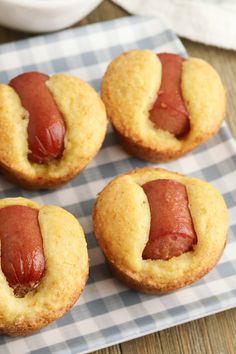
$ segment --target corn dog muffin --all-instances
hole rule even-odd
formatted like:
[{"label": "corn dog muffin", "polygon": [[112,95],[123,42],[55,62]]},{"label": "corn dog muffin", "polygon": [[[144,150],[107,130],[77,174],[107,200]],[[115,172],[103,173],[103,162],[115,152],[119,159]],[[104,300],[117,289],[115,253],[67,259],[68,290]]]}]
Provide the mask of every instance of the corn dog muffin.
[{"label": "corn dog muffin", "polygon": [[206,182],[162,169],[152,168],[141,168],[120,176],[111,181],[98,196],[93,212],[93,219],[95,235],[104,254],[115,275],[129,286],[142,292],[154,294],[164,292],[168,292],[183,287],[196,281],[209,272],[215,265],[219,259],[225,247],[227,236],[227,210],[223,198],[215,188]]},{"label": "corn dog muffin", "polygon": [[55,187],[70,180],[82,170],[95,155],[101,146],[105,136],[107,121],[104,105],[98,95],[89,85],[78,78],[64,74],[57,74],[49,76],[36,72],[29,72],[18,76],[10,81],[9,85],[0,84],[0,133],[1,137],[0,146],[0,166],[10,179],[27,188],[48,188]]},{"label": "corn dog muffin", "polygon": [[217,133],[224,118],[226,109],[226,98],[224,88],[219,76],[212,66],[200,59],[194,58],[185,59],[176,54],[166,53],[156,54],[148,50],[133,50],[124,53],[113,60],[108,67],[102,81],[101,90],[101,96],[114,129],[118,136],[123,146],[129,153],[142,159],[153,162],[164,161],[175,159],[190,151]]},{"label": "corn dog muffin", "polygon": [[24,198],[7,198],[0,200],[0,236],[1,246],[0,293],[0,332],[13,336],[26,335],[45,326],[60,317],[71,308],[79,297],[85,285],[88,275],[88,253],[84,233],[78,221],[70,214],[61,208],[54,206],[43,206]]}]

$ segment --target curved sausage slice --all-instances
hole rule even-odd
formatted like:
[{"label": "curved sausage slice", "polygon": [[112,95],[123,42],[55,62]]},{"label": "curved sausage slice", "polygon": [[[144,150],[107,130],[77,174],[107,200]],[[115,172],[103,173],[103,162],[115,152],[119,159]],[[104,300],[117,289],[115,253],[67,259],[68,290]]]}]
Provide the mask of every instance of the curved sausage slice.
[{"label": "curved sausage slice", "polygon": [[175,54],[166,53],[157,54],[162,64],[162,79],[160,89],[156,101],[151,109],[149,118],[154,122],[157,127],[161,129],[166,130],[178,137],[185,135],[189,131],[190,127],[189,115],[187,111],[182,97],[181,90],[181,82],[182,64],[185,59]]},{"label": "curved sausage slice", "polygon": [[28,134],[28,141],[30,153],[27,155],[30,161],[38,163],[47,163],[54,159],[60,158],[64,149],[64,141],[65,129],[66,131],[64,120],[60,112],[57,107],[51,94],[45,83],[50,78],[47,75],[36,72],[29,72],[20,75],[11,80],[9,84],[17,93],[19,95],[22,105],[29,113]]},{"label": "curved sausage slice", "polygon": [[43,249],[43,243],[38,220],[38,210],[30,207],[19,205],[13,205],[0,208],[0,230],[1,252],[1,268],[9,284],[14,289],[16,296],[22,296],[37,285],[44,274],[45,268],[45,261]]},{"label": "curved sausage slice", "polygon": [[185,252],[192,250],[193,245],[197,243],[197,239],[188,205],[188,198],[186,189],[184,185],[174,180],[159,179],[145,183],[142,187],[147,196],[151,213],[151,223],[149,239],[143,252],[143,259],[162,259],[166,260],[174,256],[178,256]]}]

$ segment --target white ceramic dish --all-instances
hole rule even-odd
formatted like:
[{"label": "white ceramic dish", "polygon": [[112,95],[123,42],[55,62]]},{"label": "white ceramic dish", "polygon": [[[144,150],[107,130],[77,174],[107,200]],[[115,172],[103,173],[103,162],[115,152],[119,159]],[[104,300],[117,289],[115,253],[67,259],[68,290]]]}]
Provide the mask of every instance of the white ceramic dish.
[{"label": "white ceramic dish", "polygon": [[68,27],[84,17],[96,7],[97,7],[102,0],[0,0],[0,25],[19,30],[24,31],[37,33],[38,32],[48,32],[57,30]]}]

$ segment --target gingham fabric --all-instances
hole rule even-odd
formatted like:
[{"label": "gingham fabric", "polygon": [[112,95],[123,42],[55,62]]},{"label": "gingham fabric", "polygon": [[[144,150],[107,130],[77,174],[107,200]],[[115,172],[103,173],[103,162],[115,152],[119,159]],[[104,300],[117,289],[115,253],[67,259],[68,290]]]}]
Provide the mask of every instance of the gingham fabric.
[{"label": "gingham fabric", "polygon": [[[0,353],[9,354],[19,354],[84,353],[169,327],[236,306],[236,242],[235,238],[236,228],[235,220],[236,204],[236,144],[225,124],[217,136],[188,155],[173,162],[157,165],[206,180],[219,189],[225,198],[230,215],[229,240],[224,253],[218,265],[205,277],[191,286],[167,295],[157,296],[146,295],[130,290],[112,276],[94,237],[91,219],[91,211],[97,194],[112,178],[133,168],[147,166],[147,163],[128,156],[117,143],[110,127],[102,148],[96,157],[82,173],[65,186],[54,191],[31,192],[17,187],[0,178],[0,197],[8,197],[23,196],[45,204],[55,204],[65,208],[79,219],[86,233],[90,259],[90,276],[84,292],[74,307],[62,318],[35,334],[24,338],[12,338],[0,336]],[[185,55],[185,51],[181,43],[160,19],[137,17],[129,17],[124,19],[91,25],[46,36],[42,36],[0,46],[0,82],[7,82],[13,77],[23,71],[38,70],[49,74],[63,71],[78,75],[99,90],[100,80],[108,63],[121,52],[134,48],[147,48],[156,51],[171,51]]]}]

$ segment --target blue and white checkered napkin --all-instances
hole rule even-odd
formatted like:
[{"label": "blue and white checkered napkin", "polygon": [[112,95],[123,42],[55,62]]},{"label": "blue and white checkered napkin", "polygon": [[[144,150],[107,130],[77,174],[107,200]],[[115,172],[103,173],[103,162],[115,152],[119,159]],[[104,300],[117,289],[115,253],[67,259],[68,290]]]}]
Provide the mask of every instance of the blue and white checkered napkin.
[{"label": "blue and white checkered napkin", "polygon": [[[24,196],[41,203],[60,205],[79,218],[86,233],[90,259],[90,277],[82,296],[70,312],[60,319],[34,335],[24,338],[0,337],[0,352],[6,354],[18,354],[29,353],[40,354],[63,353],[83,353],[169,327],[236,306],[236,225],[234,216],[236,209],[236,144],[225,124],[217,136],[188,155],[176,161],[159,165],[168,169],[201,178],[210,182],[222,192],[228,207],[230,216],[229,235],[229,242],[219,263],[206,277],[192,285],[171,294],[159,296],[150,296],[138,293],[127,288],[113,277],[95,240],[92,229],[91,212],[96,195],[107,183],[112,178],[132,168],[145,166],[147,163],[128,156],[116,142],[113,132],[109,129],[103,147],[84,172],[62,188],[53,191],[31,192],[19,188],[7,182],[4,178],[0,178],[0,197]],[[184,55],[185,51],[181,43],[171,31],[158,19],[138,17],[131,17],[118,20],[92,25],[0,46],[0,81],[5,82],[22,71],[37,70],[47,73],[66,71],[79,76],[99,90],[100,80],[109,62],[121,52],[134,48],[147,48],[156,51],[172,51]]]}]

